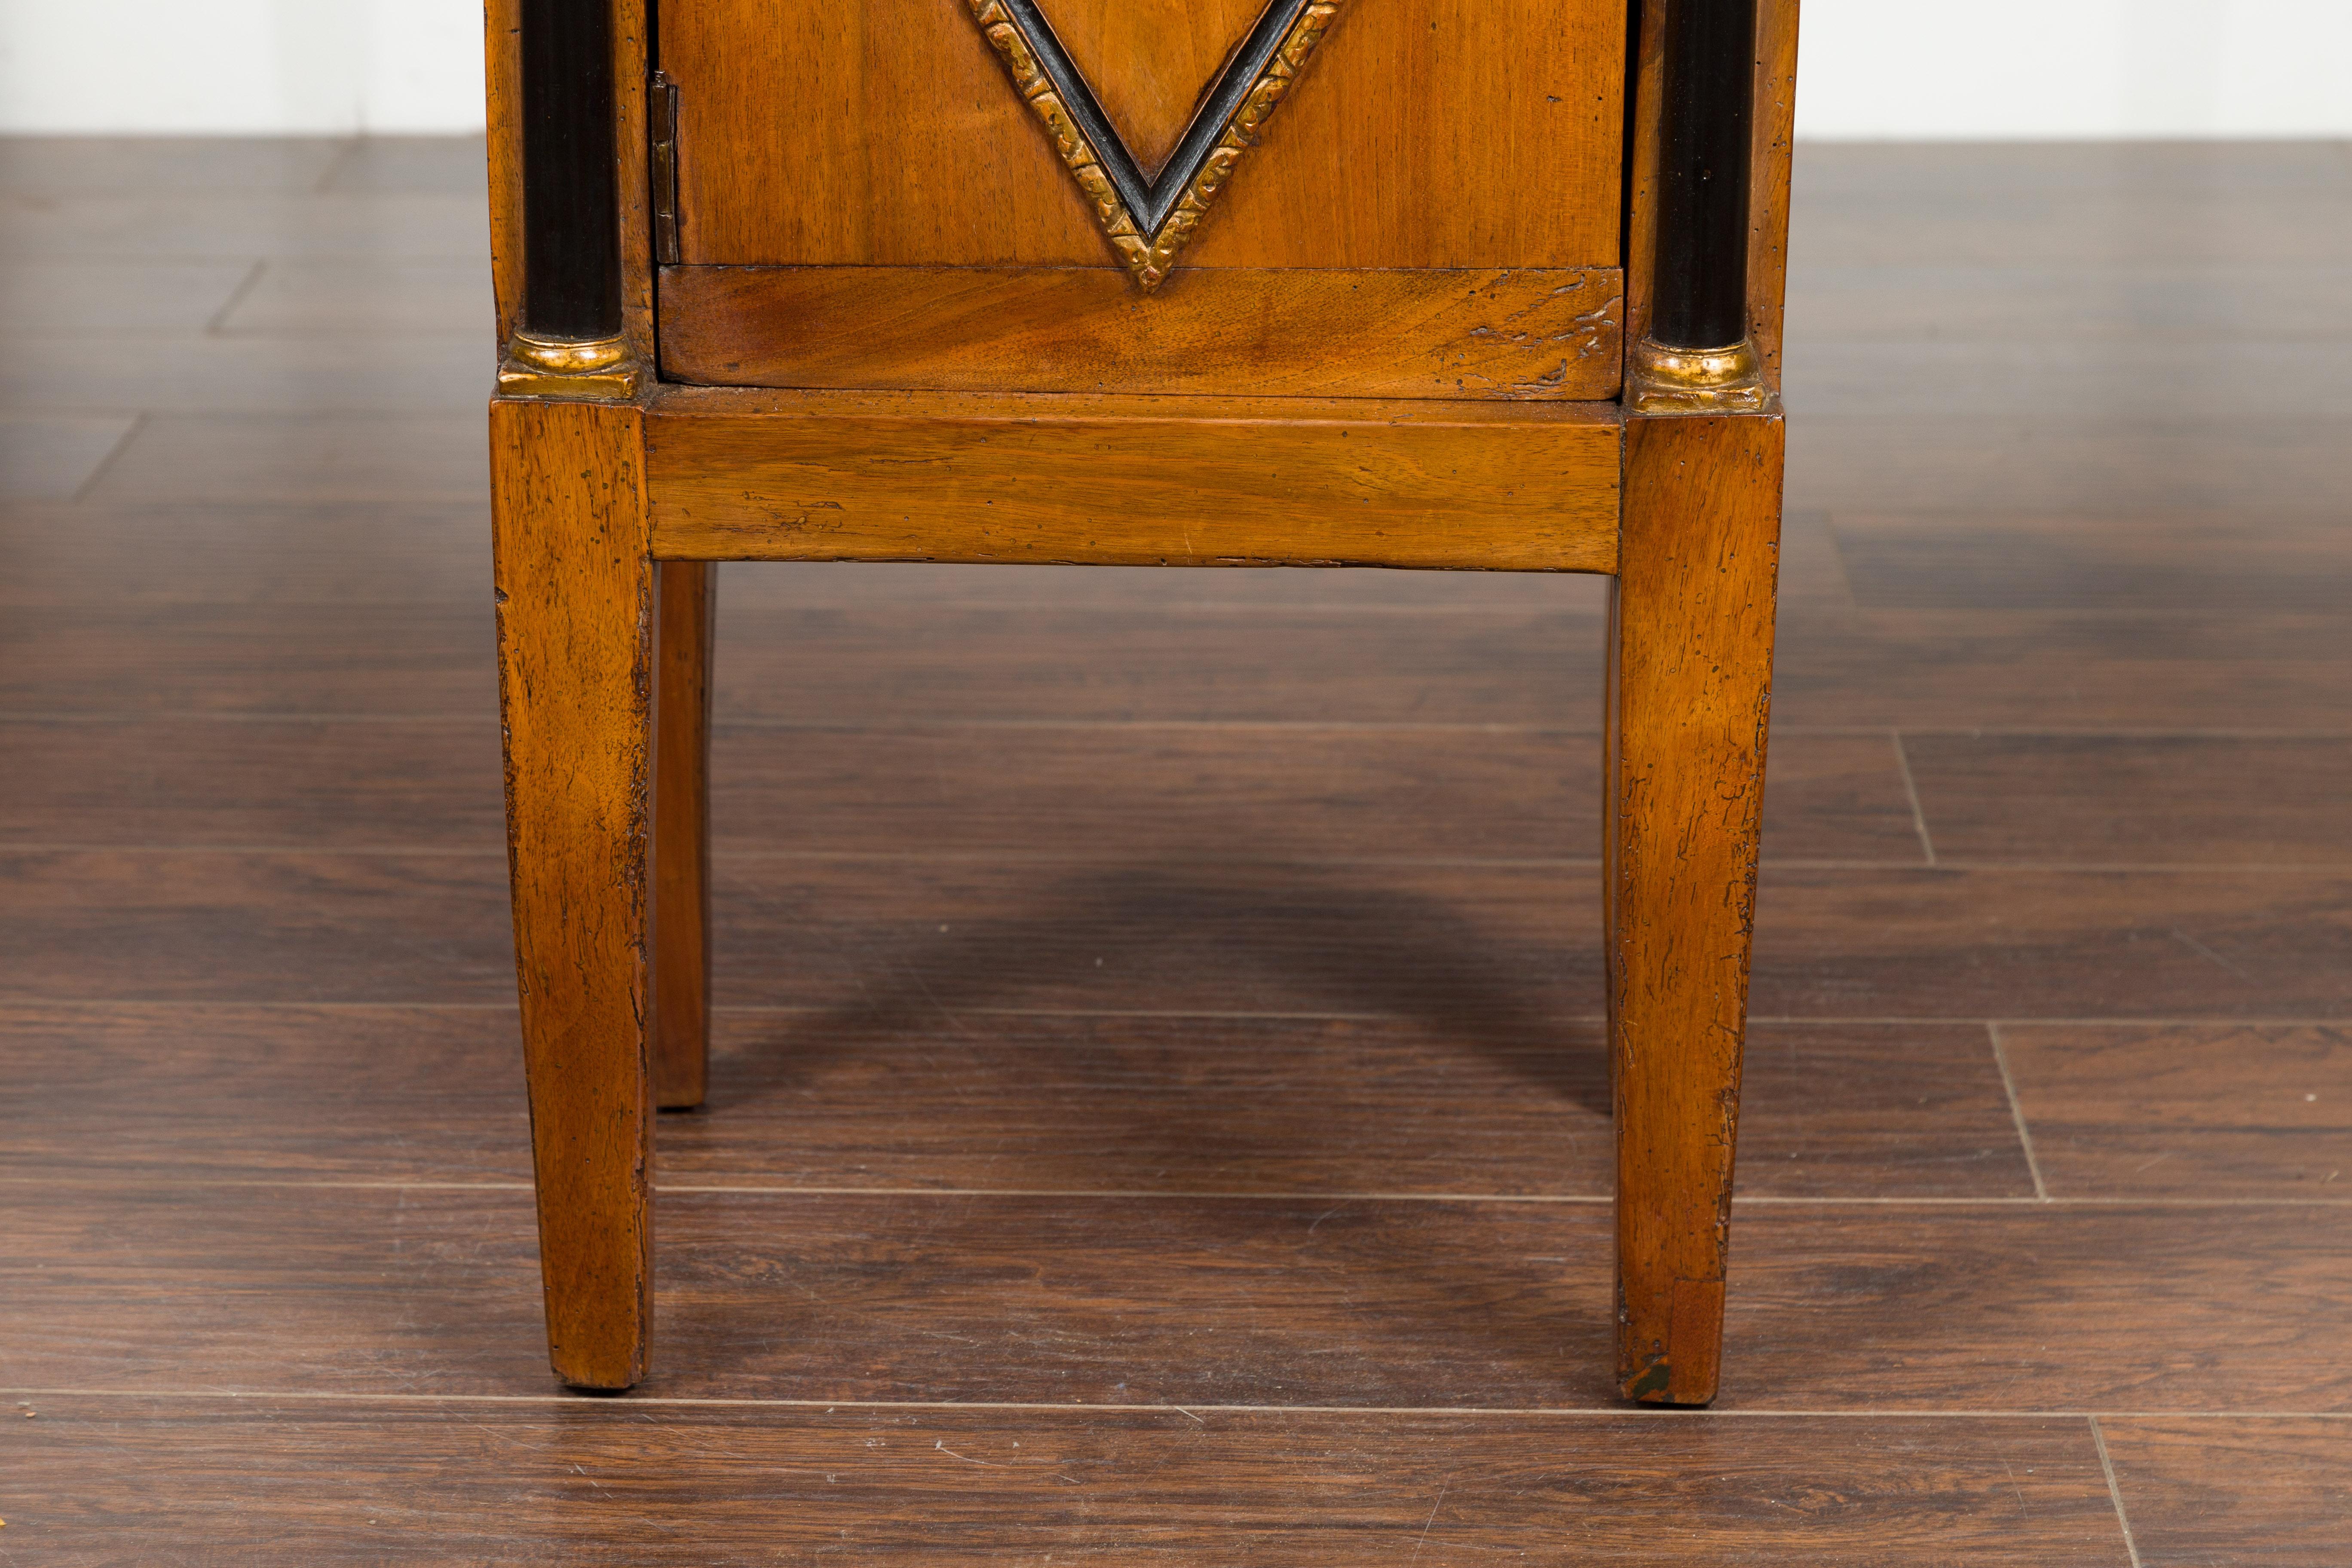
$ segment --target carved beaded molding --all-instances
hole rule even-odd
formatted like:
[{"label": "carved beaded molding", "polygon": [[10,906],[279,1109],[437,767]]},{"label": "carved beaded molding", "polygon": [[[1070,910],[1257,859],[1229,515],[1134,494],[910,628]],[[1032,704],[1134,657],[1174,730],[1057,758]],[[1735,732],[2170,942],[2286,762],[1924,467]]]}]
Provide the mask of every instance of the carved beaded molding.
[{"label": "carved beaded molding", "polygon": [[971,14],[1096,212],[1105,234],[1139,286],[1148,292],[1162,282],[1206,212],[1342,8],[1346,0],[1273,0],[1205,96],[1202,107],[1155,179],[1147,179],[1033,0],[965,0]]}]

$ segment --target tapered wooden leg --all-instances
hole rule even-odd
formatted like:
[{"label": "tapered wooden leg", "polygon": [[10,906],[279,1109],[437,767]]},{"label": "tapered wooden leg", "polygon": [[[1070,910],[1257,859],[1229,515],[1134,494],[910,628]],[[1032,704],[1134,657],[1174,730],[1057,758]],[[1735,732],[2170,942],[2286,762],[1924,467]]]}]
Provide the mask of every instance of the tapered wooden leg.
[{"label": "tapered wooden leg", "polygon": [[652,1121],[646,1040],[653,711],[654,568],[647,556],[640,414],[630,405],[497,401],[490,416],[499,656],[515,933],[537,1184],[542,1271],[552,1366],[567,1384],[610,1390],[631,1386],[644,1373],[653,1256],[649,1188]]},{"label": "tapered wooden leg", "polygon": [[700,1106],[707,1089],[710,981],[709,838],[709,768],[716,563],[672,561],[659,563],[656,666],[656,762],[654,816],[654,921],[652,1078],[656,1104],[664,1110]]},{"label": "tapered wooden leg", "polygon": [[1747,996],[1773,639],[1782,446],[1780,416],[1770,414],[1629,420],[1620,572],[1612,592],[1606,846],[1607,945],[1617,1145],[1617,1300],[1620,1389],[1629,1399],[1682,1405],[1708,1403],[1717,1392],[1730,1197]]}]

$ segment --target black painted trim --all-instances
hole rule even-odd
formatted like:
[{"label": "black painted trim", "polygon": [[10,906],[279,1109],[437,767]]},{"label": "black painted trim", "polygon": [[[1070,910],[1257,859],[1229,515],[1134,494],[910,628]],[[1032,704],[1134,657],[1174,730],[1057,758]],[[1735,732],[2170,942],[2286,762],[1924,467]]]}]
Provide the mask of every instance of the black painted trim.
[{"label": "black painted trim", "polygon": [[1074,121],[1092,143],[1123,204],[1147,237],[1154,237],[1223,135],[1224,128],[1311,0],[1272,0],[1213,85],[1185,132],[1156,176],[1147,178],[1034,0],[1003,0]]},{"label": "black painted trim", "polygon": [[615,137],[616,112],[610,0],[522,0],[520,20],[524,285],[523,326],[532,333],[575,341],[611,338],[621,331],[621,267]]},{"label": "black painted trim", "polygon": [[1726,348],[1746,337],[1757,0],[1666,0],[1659,152],[1657,241],[1650,337],[1658,343],[1679,348]]}]

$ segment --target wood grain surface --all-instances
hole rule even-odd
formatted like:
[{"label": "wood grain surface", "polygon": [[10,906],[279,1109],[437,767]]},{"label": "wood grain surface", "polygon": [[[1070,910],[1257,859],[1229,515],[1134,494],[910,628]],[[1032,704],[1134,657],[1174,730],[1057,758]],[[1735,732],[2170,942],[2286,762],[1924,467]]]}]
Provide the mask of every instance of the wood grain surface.
[{"label": "wood grain surface", "polygon": [[1200,100],[1263,10],[1250,0],[1208,0],[1193,5],[1176,0],[1145,0],[1139,4],[1122,4],[1116,0],[1062,0],[1046,13],[1048,24],[1090,86],[1140,168],[1148,174],[1158,172],[1191,121]]},{"label": "wood grain surface", "polygon": [[1762,365],[1766,386],[1777,388],[1781,381],[1791,212],[1801,0],[1759,0],[1748,275],[1749,331]]},{"label": "wood grain surface", "polygon": [[[719,1005],[917,1005],[928,985],[956,1006],[1132,1007],[1139,995],[1178,1011],[1360,1011],[1414,1003],[1416,988],[1473,1011],[1596,1016],[1604,1006],[1594,865],[1042,863],[1012,858],[930,861],[900,856],[746,858],[719,866],[715,990]],[[2352,877],[2221,873],[1799,867],[1772,868],[1760,880],[1752,1009],[1762,1016],[1843,1018],[2338,1020],[2352,1015]],[[0,850],[0,994],[16,998],[504,1002],[511,994],[503,860],[495,853],[390,855],[342,851]]]},{"label": "wood grain surface", "polygon": [[[488,477],[482,453],[478,385],[465,412],[310,412],[288,416],[279,409],[248,409],[239,416],[167,412],[143,420],[139,440],[126,445],[86,489],[90,500],[137,504],[237,503],[264,492],[278,502],[318,506],[378,501],[390,490],[414,494],[421,500],[480,505]],[[435,374],[436,385],[444,387],[457,366],[444,363]],[[278,380],[281,371],[264,367],[270,380]],[[269,402],[282,403],[283,387]]]},{"label": "wood grain surface", "polygon": [[[2014,1568],[2063,1562],[2122,1568],[2124,1549],[2089,1429],[2082,1421],[1782,1420],[1735,1431],[1617,1415],[1565,1417],[1123,1412],[636,1409],[610,1421],[537,1405],[45,1398],[39,1421],[0,1426],[12,1476],[11,1543],[38,1553],[97,1546],[164,1561],[193,1533],[238,1538],[266,1506],[274,1529],[238,1548],[254,1563],[358,1563],[402,1554],[482,1563],[741,1563],[782,1552],[856,1563],[1005,1563],[1080,1550],[1301,1568],[1351,1568],[1369,1560],[1453,1563],[1525,1555],[1531,1537],[1639,1565],[1741,1561],[1763,1564],[1967,1562]],[[90,1500],[88,1478],[133,1475],[147,1481]]]},{"label": "wood grain surface", "polygon": [[1069,562],[1117,564],[1342,564],[1601,572],[1615,566],[1619,427],[1610,405],[1545,404],[1526,407],[1407,402],[683,392],[668,395],[648,412],[647,469],[656,555],[705,560]]},{"label": "wood grain surface", "polygon": [[2247,618],[2250,612],[2282,617],[2336,614],[2352,582],[2338,548],[2337,520],[2321,505],[2284,504],[2232,509],[2150,508],[2060,518],[1969,514],[1968,547],[1962,548],[1947,519],[1936,513],[1846,511],[1833,524],[1855,605],[1876,611],[2200,612]]},{"label": "wood grain surface", "polygon": [[[1597,1019],[1454,1024],[1406,1018],[892,1012],[732,1010],[715,1018],[715,1089],[708,1115],[662,1117],[657,1132],[659,1184],[1162,1193],[1485,1193],[1607,1201],[1612,1180],[1605,1050]],[[54,1004],[0,1007],[25,1131],[0,1152],[0,1170],[13,1176],[516,1183],[529,1180],[527,1106],[513,1059],[516,1016],[502,1006]],[[1980,1026],[1754,1025],[1745,1090],[1741,1191],[1751,1197],[2027,1196],[2033,1187],[1992,1048]],[[237,1111],[258,1102],[274,1110],[257,1124]]]},{"label": "wood grain surface", "polygon": [[2189,1568],[2203,1563],[2242,1562],[2289,1568],[2324,1568],[2352,1554],[2352,1425],[2342,1421],[2108,1420],[2099,1424],[2144,1568]]},{"label": "wood grain surface", "polygon": [[[1590,860],[1599,854],[1600,735],[1538,728],[1486,734],[1328,728],[1267,738],[1217,726],[1138,725],[1113,736],[1076,729],[1028,730],[976,722],[858,731],[819,725],[733,723],[717,735],[715,829],[726,852],[890,856],[918,842],[942,855],[1107,861],[1361,860],[1375,842],[1381,859]],[[0,779],[0,844],[19,847],[171,846],[232,849],[484,850],[503,841],[495,719],[339,720],[250,717],[233,728],[212,721],[94,717],[0,721],[0,747],[24,763]],[[1795,735],[1778,752],[1765,821],[1767,853],[1792,859],[1921,861],[1918,840],[1895,750],[1884,737]],[[1478,810],[1432,812],[1433,799],[1477,804]],[[877,798],[872,779],[893,781]]]},{"label": "wood grain surface", "polygon": [[[881,0],[845,11],[810,0],[712,0],[662,14],[659,60],[678,87],[682,259],[688,264],[1100,267],[1110,255],[1089,208],[965,12],[919,0]],[[1585,268],[1617,266],[1624,7],[1612,0],[1536,0],[1502,8],[1464,0],[1406,0],[1353,7],[1328,37],[1203,226],[1183,265],[1208,268]],[[1118,117],[1150,148],[1191,104],[1257,9],[1244,0],[1122,5],[1079,0],[1047,12]]]},{"label": "wood grain surface", "polygon": [[[664,1194],[656,1360],[645,1394],[711,1399],[1498,1409],[1615,1408],[1609,1206],[1593,1203],[938,1194],[678,1192]],[[2299,1206],[1901,1203],[1757,1204],[1739,1212],[1720,1407],[1749,1411],[2333,1414],[2352,1408],[2352,1373],[2336,1354],[2336,1311],[2352,1272],[2340,1248],[2311,1246],[2315,1211]],[[198,1363],[211,1389],[365,1395],[549,1394],[530,1193],[419,1187],[220,1186],[167,1182],[0,1187],[12,1242],[0,1281],[16,1308],[0,1328],[14,1388],[181,1391]]]},{"label": "wood grain surface", "polygon": [[1775,618],[1782,447],[1780,420],[1768,416],[1629,421],[1621,565],[1612,591],[1609,749],[1603,784],[1605,950],[1618,1148],[1618,1377],[1627,1397],[1705,1405],[1717,1392],[1743,1042],[1749,987]]},{"label": "wood grain surface", "polygon": [[1117,268],[693,267],[661,269],[663,376],[690,384],[1059,393],[1089,392],[1589,401],[1615,397],[1620,381],[1622,276],[1615,268],[1462,270],[1179,268],[1165,285],[1146,296]]},{"label": "wood grain surface", "polygon": [[2072,1196],[2341,1197],[2352,1181],[2352,1027],[2316,1025],[2008,1025],[2000,1030],[2002,1051],[2021,1114],[2035,1130],[2037,1165],[2051,1193]]},{"label": "wood grain surface", "polygon": [[656,568],[657,605],[654,636],[655,792],[652,812],[652,1014],[647,1051],[655,1103],[663,1110],[696,1106],[705,1099],[710,1020],[710,743],[716,568],[709,563],[672,562]]},{"label": "wood grain surface", "polygon": [[648,1074],[651,867],[656,586],[647,551],[642,418],[633,406],[498,401],[491,405],[496,589],[515,943],[528,1072],[550,1356],[557,1374],[572,1386],[623,1389],[638,1379],[644,1366],[653,1250],[649,1188],[653,1110]]},{"label": "wood grain surface", "polygon": [[2261,867],[2306,870],[2352,865],[2352,822],[2340,808],[2343,780],[2352,775],[2352,739],[2330,737],[2189,737],[1931,734],[1906,739],[1905,752],[1925,811],[1933,804],[1938,857],[1957,860],[2093,864]]},{"label": "wood grain surface", "polygon": [[[1590,600],[1601,579],[1462,574],[1176,574],[996,566],[744,568],[732,583],[717,675],[720,714],[748,720],[854,724],[883,700],[904,721],[1348,722],[1598,726],[1603,620]],[[437,510],[419,518],[419,542],[447,552],[428,562],[404,558],[382,510],[362,506],[289,562],[268,542],[301,538],[301,518],[256,513],[189,531],[205,546],[184,555],[138,550],[140,517],[75,519],[72,531],[0,523],[26,574],[0,588],[0,699],[10,711],[481,716],[495,643],[488,607],[452,581],[480,541]],[[1863,612],[1817,601],[1805,616],[1786,616],[1776,652],[1776,727],[2238,735],[2251,730],[2326,735],[2352,729],[2352,664],[2337,655],[2352,624],[2341,616],[2199,609]],[[76,600],[75,571],[119,564],[145,602]],[[793,679],[811,656],[828,659],[827,681]],[[923,580],[925,571],[969,572],[950,592]],[[2120,818],[2140,809],[2115,796]]]}]

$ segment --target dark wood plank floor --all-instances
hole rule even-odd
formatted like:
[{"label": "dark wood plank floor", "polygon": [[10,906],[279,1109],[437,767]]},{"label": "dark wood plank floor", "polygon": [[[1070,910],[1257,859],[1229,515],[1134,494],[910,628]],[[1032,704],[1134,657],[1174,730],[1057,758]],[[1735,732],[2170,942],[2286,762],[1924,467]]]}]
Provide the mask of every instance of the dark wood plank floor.
[{"label": "dark wood plank floor", "polygon": [[718,1077],[707,1111],[664,1118],[656,1375],[627,1399],[567,1398],[543,1368],[503,884],[480,410],[490,363],[478,147],[458,142],[5,142],[0,156],[0,1036],[8,1100],[0,1152],[0,1561],[50,1563],[860,1563],[2079,1564],[2343,1568],[2352,1554],[2352,399],[2333,370],[2352,341],[2352,158],[2341,145],[1808,148],[1800,158],[1789,364],[1792,439],[1782,639],[1724,1400],[1707,1415],[1626,1411],[1607,1397],[1608,1145],[1595,863],[1601,592],[1591,579],[823,566],[729,569],[720,612]]}]

